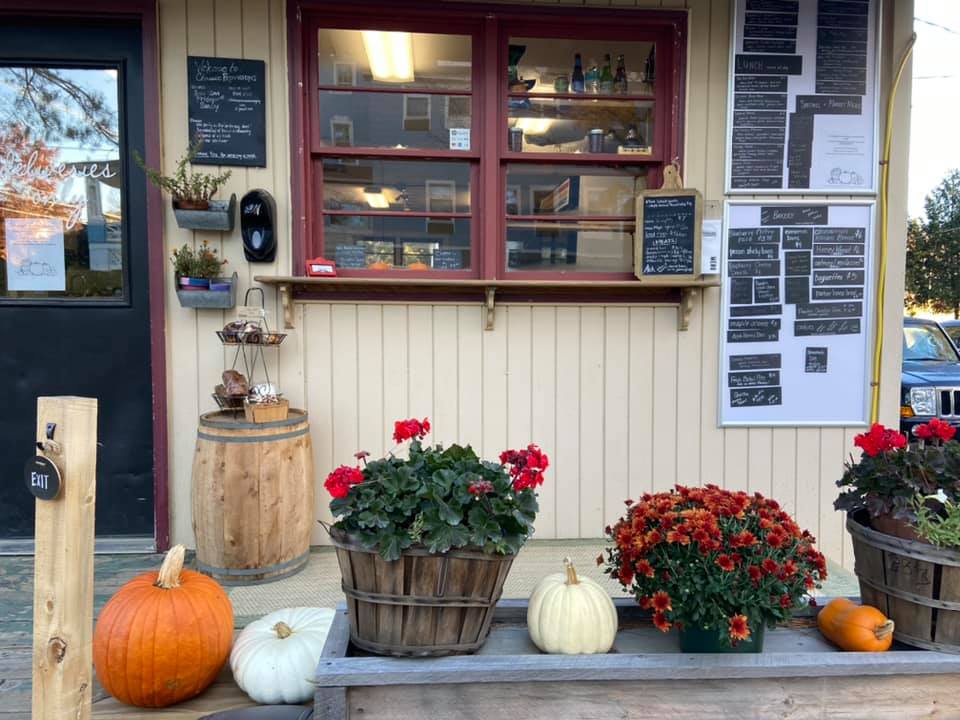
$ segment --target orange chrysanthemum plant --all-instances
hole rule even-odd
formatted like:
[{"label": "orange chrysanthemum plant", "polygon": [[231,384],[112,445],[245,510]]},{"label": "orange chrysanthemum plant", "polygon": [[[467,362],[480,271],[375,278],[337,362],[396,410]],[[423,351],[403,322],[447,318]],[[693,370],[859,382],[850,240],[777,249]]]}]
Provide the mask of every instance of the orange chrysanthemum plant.
[{"label": "orange chrysanthemum plant", "polygon": [[826,578],[826,560],[814,547],[815,539],[798,525],[776,502],[759,495],[725,490],[713,485],[693,489],[678,485],[673,491],[643,495],[639,502],[627,501],[627,514],[605,532],[611,544],[598,559],[598,564],[606,563],[605,571],[634,595],[642,608],[652,610],[654,626],[665,632],[673,628],[715,629],[724,645],[734,645],[751,637],[751,633],[762,626],[771,627],[788,619],[793,609],[802,605],[808,594]]}]

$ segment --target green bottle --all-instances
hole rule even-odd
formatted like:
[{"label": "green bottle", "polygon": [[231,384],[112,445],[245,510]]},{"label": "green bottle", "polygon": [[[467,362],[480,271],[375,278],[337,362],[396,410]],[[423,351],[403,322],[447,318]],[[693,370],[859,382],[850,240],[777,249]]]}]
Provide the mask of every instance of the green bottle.
[{"label": "green bottle", "polygon": [[604,64],[600,75],[599,84],[600,93],[605,95],[614,94],[614,77],[611,68],[611,58],[610,54],[604,54]]}]

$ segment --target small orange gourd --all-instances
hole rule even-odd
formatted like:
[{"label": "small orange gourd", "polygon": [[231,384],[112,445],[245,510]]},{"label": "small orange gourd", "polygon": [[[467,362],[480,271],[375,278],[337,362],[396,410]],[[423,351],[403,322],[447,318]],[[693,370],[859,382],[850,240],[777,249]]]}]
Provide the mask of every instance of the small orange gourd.
[{"label": "small orange gourd", "polygon": [[889,649],[893,641],[894,623],[876,608],[868,605],[858,605],[845,598],[836,598],[826,605],[819,613],[817,619],[818,627],[824,636],[843,650],[865,652],[881,652]]},{"label": "small orange gourd", "polygon": [[229,599],[220,585],[210,578],[194,571],[182,569],[185,549],[179,544],[168,552],[158,572],[144,573],[124,585],[105,605],[99,616],[94,633],[93,654],[97,677],[104,689],[121,702],[141,707],[165,707],[198,695],[212,683],[229,656],[233,638],[233,610]]}]

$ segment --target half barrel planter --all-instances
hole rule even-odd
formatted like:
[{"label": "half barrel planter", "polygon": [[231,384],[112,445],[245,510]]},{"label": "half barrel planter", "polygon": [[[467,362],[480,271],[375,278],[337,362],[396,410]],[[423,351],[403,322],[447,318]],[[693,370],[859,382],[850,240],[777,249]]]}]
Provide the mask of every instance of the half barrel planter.
[{"label": "half barrel planter", "polygon": [[859,581],[862,601],[879,609],[895,623],[894,638],[906,644],[926,649],[960,654],[960,552],[880,532],[869,526],[869,515],[864,509],[849,515],[846,524],[852,538],[855,557],[855,571]]},{"label": "half barrel planter", "polygon": [[329,533],[337,553],[349,617],[351,642],[358,648],[376,654],[403,657],[422,657],[472,653],[482,647],[489,634],[495,608],[515,556],[490,554],[474,548],[454,549],[442,554],[430,553],[425,547],[414,546],[403,551],[400,560],[386,562],[377,551],[365,549],[346,533],[335,528]]},{"label": "half barrel planter", "polygon": [[243,414],[225,411],[207,413],[200,417],[192,475],[192,508],[197,550],[197,568],[225,585],[248,585],[278,580],[302,570],[309,558],[310,535],[313,526],[314,482],[311,438],[307,412],[291,408],[285,420],[261,423],[246,422]]}]

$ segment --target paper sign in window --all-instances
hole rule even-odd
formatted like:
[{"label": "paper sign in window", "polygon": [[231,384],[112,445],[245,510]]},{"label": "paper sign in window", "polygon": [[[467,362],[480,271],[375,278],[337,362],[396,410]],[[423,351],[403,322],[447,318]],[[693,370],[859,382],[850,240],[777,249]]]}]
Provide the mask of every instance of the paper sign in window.
[{"label": "paper sign in window", "polygon": [[7,253],[7,286],[9,291],[65,291],[65,261],[63,221],[58,218],[5,218],[4,225]]}]

